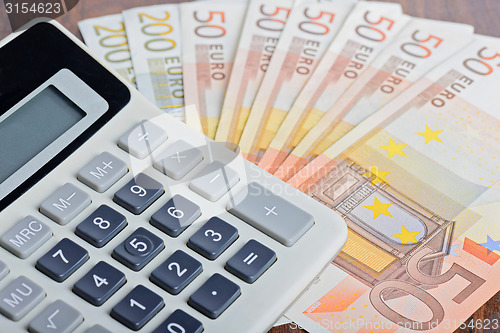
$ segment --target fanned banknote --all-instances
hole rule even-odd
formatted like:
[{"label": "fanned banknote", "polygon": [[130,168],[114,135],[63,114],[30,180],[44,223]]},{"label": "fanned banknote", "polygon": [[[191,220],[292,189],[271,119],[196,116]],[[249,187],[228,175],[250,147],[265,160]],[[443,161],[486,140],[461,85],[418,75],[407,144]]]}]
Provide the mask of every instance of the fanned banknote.
[{"label": "fanned banknote", "polygon": [[88,19],[78,22],[79,29],[86,44],[96,57],[110,68],[114,70],[134,86],[136,82],[126,33],[122,15],[120,14],[106,16]]},{"label": "fanned banknote", "polygon": [[309,290],[314,294],[307,305],[300,300],[301,308],[293,307],[287,314],[311,332],[336,332],[340,330],[362,332],[410,332],[415,331],[452,332],[478,308],[499,290],[500,268],[500,156],[500,95],[497,90],[500,77],[500,39],[476,35],[474,41],[416,83],[386,106],[369,117],[299,172],[288,182],[342,214],[349,228],[348,242],[326,273],[332,279],[322,279]]},{"label": "fanned banknote", "polygon": [[133,66],[135,71],[138,90],[150,101],[166,112],[184,122],[184,99],[182,71],[182,53],[179,5],[175,4],[162,5],[134,8],[123,12],[123,16],[131,50]]},{"label": "fanned banknote", "polygon": [[316,67],[322,56],[336,35],[355,3],[354,0],[336,0],[325,2],[307,2],[294,6],[275,51],[251,109],[249,116],[239,143],[242,155],[253,162],[257,163],[274,136],[296,97]]},{"label": "fanned banknote", "polygon": [[359,77],[346,91],[336,103],[330,108],[316,125],[309,131],[281,165],[277,175],[287,174],[286,180],[301,168],[325,150],[363,120],[378,110],[407,88],[429,70],[452,55],[472,40],[473,28],[468,25],[414,18],[395,39],[380,55]]},{"label": "fanned banknote", "polygon": [[186,113],[186,124],[196,128],[201,124],[204,134],[213,139],[218,125],[223,101],[231,71],[236,50],[247,7],[247,1],[214,1],[193,2],[180,4],[182,25],[183,53],[183,69],[185,102],[186,106],[194,106],[198,111],[199,117],[191,117],[198,115],[194,113]]},{"label": "fanned banknote", "polygon": [[[306,85],[296,99],[276,135],[267,154],[259,165],[272,174],[305,135],[321,118],[343,93],[359,76],[375,58],[393,39],[408,21],[409,17],[403,14],[399,4],[363,1],[358,3],[349,16],[337,37],[330,46]],[[286,179],[286,175],[278,174],[279,178]]]},{"label": "fanned banknote", "polygon": [[249,4],[235,59],[222,109],[221,116],[215,139],[216,141],[234,144],[238,143],[252,105],[279,39],[284,28],[294,1],[290,0],[252,0]]}]

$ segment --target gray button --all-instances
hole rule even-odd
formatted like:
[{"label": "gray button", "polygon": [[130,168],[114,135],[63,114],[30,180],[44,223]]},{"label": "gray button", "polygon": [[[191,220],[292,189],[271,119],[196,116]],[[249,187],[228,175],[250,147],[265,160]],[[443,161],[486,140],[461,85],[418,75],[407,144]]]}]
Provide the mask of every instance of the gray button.
[{"label": "gray button", "polygon": [[9,272],[9,268],[8,267],[4,262],[0,261],[0,280],[1,280],[6,276],[7,276]]},{"label": "gray button", "polygon": [[53,303],[30,323],[29,328],[30,332],[37,333],[68,333],[72,332],[83,322],[83,318],[82,314],[72,307],[61,300],[58,300]]},{"label": "gray button", "polygon": [[99,193],[101,193],[107,190],[128,172],[127,166],[124,162],[108,152],[103,152],[83,168],[79,171],[77,178],[82,182]]},{"label": "gray button", "polygon": [[289,202],[273,193],[257,183],[253,182],[248,185],[248,193],[242,192],[237,195],[235,199],[236,205],[228,208],[229,212],[286,246],[292,246],[305,232],[311,228],[314,223],[313,216]]},{"label": "gray button", "polygon": [[216,201],[222,197],[226,193],[239,181],[239,177],[238,173],[229,167],[217,161],[210,164],[202,171],[198,177],[191,182],[190,189],[207,199],[211,201]]},{"label": "gray button", "polygon": [[97,324],[86,330],[85,333],[113,333],[100,325]]},{"label": "gray button", "polygon": [[40,207],[40,212],[61,225],[65,225],[66,224],[91,204],[91,199],[89,195],[70,183],[66,183],[62,187],[52,194],[49,198],[44,201]]},{"label": "gray button", "polygon": [[48,240],[52,237],[52,232],[50,228],[39,220],[32,216],[27,216],[8,231],[0,238],[0,245],[18,257],[23,259],[26,258],[34,252]]},{"label": "gray button", "polygon": [[24,276],[20,276],[1,291],[0,292],[0,311],[3,315],[12,320],[17,321],[23,317],[45,298],[46,295],[42,288]]},{"label": "gray button", "polygon": [[186,141],[180,140],[174,143],[169,147],[155,159],[154,166],[155,168],[171,178],[176,180],[180,180],[183,177],[202,161],[203,157],[201,150],[190,145]]},{"label": "gray button", "polygon": [[144,120],[137,126],[125,134],[119,139],[118,146],[132,155],[140,159],[144,158],[150,154],[164,142],[167,138],[167,133],[161,128],[149,121]]}]

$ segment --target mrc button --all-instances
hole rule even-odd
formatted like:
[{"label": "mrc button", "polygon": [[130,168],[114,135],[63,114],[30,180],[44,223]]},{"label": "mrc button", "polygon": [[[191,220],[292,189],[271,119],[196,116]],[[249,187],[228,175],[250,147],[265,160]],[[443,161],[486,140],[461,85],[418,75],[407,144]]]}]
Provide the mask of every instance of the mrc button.
[{"label": "mrc button", "polygon": [[2,236],[0,237],[0,245],[18,257],[23,259],[26,258],[34,252],[49,239],[50,239],[53,233],[49,227],[37,219],[32,216],[27,216],[19,222]]}]

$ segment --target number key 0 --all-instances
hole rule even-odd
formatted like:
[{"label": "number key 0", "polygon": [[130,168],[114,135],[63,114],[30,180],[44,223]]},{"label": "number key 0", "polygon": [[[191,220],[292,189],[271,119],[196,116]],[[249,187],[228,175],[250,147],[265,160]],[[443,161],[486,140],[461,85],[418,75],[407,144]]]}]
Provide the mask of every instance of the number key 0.
[{"label": "number key 0", "polygon": [[194,250],[208,259],[213,260],[217,258],[224,251],[238,238],[238,229],[217,217],[213,217],[190,238],[187,245]]}]

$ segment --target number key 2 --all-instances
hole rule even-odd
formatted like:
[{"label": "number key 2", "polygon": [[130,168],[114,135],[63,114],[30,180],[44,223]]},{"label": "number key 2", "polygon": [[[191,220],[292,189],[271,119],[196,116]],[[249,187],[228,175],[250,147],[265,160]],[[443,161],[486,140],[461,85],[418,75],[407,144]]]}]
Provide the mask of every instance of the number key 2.
[{"label": "number key 2", "polygon": [[217,217],[213,217],[190,238],[187,245],[194,250],[208,259],[213,260],[217,258],[224,251],[238,238],[238,229]]}]

